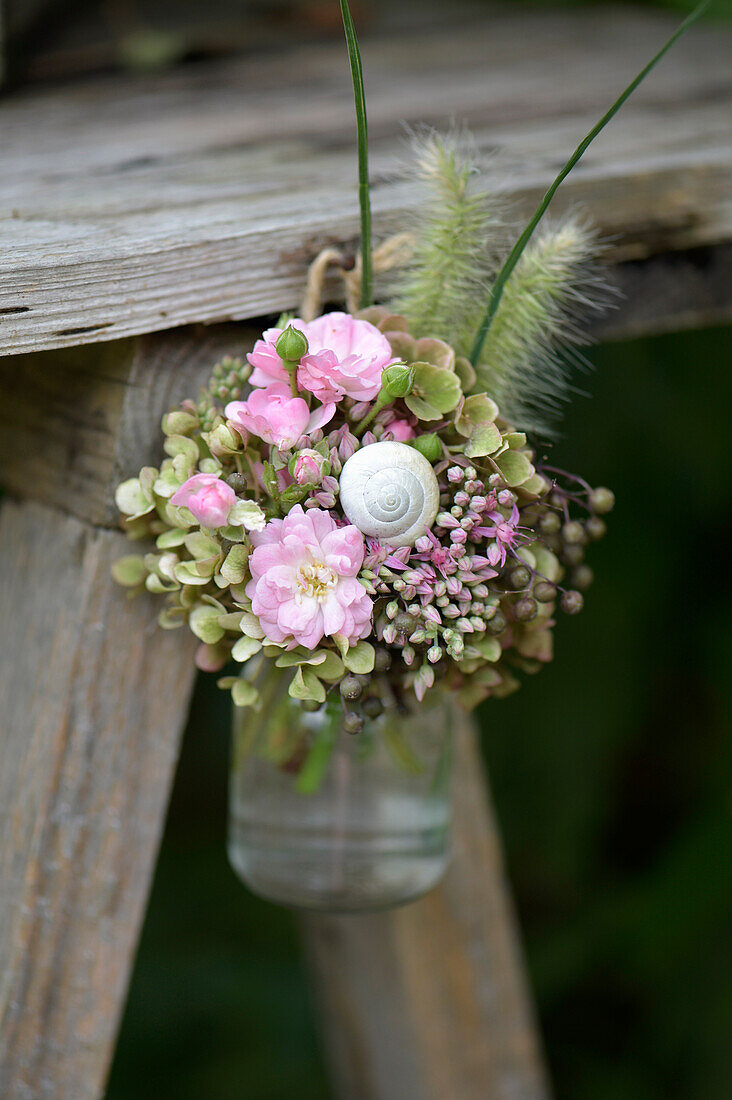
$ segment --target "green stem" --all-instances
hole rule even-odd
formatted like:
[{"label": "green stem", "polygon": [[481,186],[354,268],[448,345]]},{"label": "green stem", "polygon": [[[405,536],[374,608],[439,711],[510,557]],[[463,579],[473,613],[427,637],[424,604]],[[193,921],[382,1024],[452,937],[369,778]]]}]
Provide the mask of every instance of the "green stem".
[{"label": "green stem", "polygon": [[353,434],[357,437],[360,437],[379,412],[388,404],[392,403],[395,400],[385,390],[381,390],[377,396],[373,406],[366,415],[356,426],[353,430]]},{"label": "green stem", "polygon": [[373,276],[372,271],[371,216],[368,163],[368,145],[367,122],[362,64],[355,28],[347,0],[340,0],[341,11],[351,71],[354,94],[357,128],[358,156],[358,194],[360,207],[362,276],[361,281],[361,309],[371,305]]},{"label": "green stem", "polygon": [[487,309],[476,337],[471,353],[471,362],[474,367],[479,360],[487,334],[497,311],[505,286],[519,259],[560,185],[577,164],[589,146],[640,84],[675,43],[700,16],[709,5],[710,0],[703,0],[681,24],[660,50],[625,89],[605,114],[576,148],[546,192],[533,216],[518,239],[498,274],[492,287]]},{"label": "green stem", "polygon": [[293,397],[299,397],[299,392],[297,382],[297,372],[299,365],[299,360],[294,361],[290,360],[282,360],[283,365],[288,374],[290,389]]}]

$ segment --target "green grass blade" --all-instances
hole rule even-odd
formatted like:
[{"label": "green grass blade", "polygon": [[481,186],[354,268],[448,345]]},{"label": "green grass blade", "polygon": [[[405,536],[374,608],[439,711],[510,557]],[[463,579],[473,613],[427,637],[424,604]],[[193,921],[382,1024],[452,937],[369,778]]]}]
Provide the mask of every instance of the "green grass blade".
[{"label": "green grass blade", "polygon": [[368,165],[368,141],[366,108],[361,58],[356,33],[347,0],[340,0],[341,11],[353,83],[357,128],[358,156],[358,190],[360,210],[362,271],[361,292],[361,308],[371,305],[373,278],[372,265],[371,218]]},{"label": "green grass blade", "polygon": [[500,302],[504,287],[529,240],[562,182],[574,168],[590,145],[640,84],[689,27],[695,22],[709,5],[710,0],[703,0],[681,24],[660,50],[625,89],[605,114],[576,148],[546,192],[537,209],[514,246],[494,282],[486,311],[472,348],[471,361],[474,367],[480,357],[486,337]]}]

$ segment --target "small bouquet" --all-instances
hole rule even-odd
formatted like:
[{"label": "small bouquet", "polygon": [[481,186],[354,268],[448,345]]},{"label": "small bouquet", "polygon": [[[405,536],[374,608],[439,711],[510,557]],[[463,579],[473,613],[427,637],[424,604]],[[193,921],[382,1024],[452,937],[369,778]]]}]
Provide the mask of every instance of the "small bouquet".
[{"label": "small bouquet", "polygon": [[389,703],[405,709],[437,689],[453,692],[466,708],[515,690],[521,673],[534,673],[552,659],[557,609],[571,616],[580,610],[593,573],[583,560],[588,546],[603,535],[614,494],[548,464],[541,447],[569,390],[569,370],[579,357],[583,319],[608,302],[596,235],[577,215],[538,226],[556,189],[600,130],[682,31],[678,31],[572,155],[513,247],[495,197],[474,188],[474,163],[458,139],[430,135],[418,141],[417,170],[426,194],[403,243],[410,252],[387,301],[373,306],[366,126],[360,59],[346,0],[342,5],[354,81],[359,132],[361,255],[347,282],[360,299],[345,312],[282,318],[257,341],[246,362],[224,358],[199,398],[185,401],[163,419],[165,461],[120,484],[116,497],[130,538],[154,540],[154,550],[118,561],[114,575],[121,584],[162,596],[161,627],[187,626],[200,641],[196,663],[204,670],[223,671],[232,661],[246,666],[243,674],[220,678],[239,708],[262,705],[255,674],[263,661],[288,672],[290,696],[309,710],[339,707],[346,731],[356,734]]}]

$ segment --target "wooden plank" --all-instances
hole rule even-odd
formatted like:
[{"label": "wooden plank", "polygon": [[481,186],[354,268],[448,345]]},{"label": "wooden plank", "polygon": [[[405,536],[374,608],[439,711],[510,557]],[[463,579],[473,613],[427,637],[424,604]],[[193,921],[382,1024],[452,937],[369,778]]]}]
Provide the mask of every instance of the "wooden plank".
[{"label": "wooden plank", "polygon": [[[145,455],[159,456],[159,417],[180,394],[206,377],[223,333],[201,336],[190,331],[111,346],[96,374],[89,364],[66,364],[59,372],[79,402],[77,420],[68,417],[73,407],[58,394],[45,419],[39,402],[36,427],[51,439],[44,487],[32,484],[38,472],[26,438],[24,481],[20,454],[15,460],[16,488],[35,490],[47,503],[4,501],[0,513],[0,776],[0,1093],[4,1100],[91,1100],[101,1095],[145,907],[194,672],[192,635],[158,630],[153,599],[129,600],[110,580],[111,563],[130,549],[121,533],[95,526],[78,517],[111,516],[110,496],[117,474],[131,474]],[[87,450],[84,469],[55,452],[65,420],[65,432]],[[43,375],[17,359],[12,377],[32,387]],[[110,378],[121,393],[113,402],[106,388]],[[64,472],[71,477],[71,490],[64,495]],[[103,428],[94,435],[94,410]],[[90,472],[97,454],[101,473]]]},{"label": "wooden plank", "polygon": [[[118,77],[16,97],[0,110],[0,139],[4,153],[0,177],[0,228],[5,246],[0,259],[0,353],[67,346],[203,321],[251,317],[297,305],[307,264],[327,241],[354,243],[357,230],[352,106],[343,48],[336,41],[142,78]],[[402,227],[419,194],[405,176],[400,120],[446,125],[455,116],[473,127],[479,146],[496,154],[486,180],[503,186],[519,217],[551,178],[561,159],[665,37],[675,17],[625,9],[495,14],[481,6],[452,26],[394,29],[363,40],[373,141],[372,174],[376,228],[382,236]],[[723,27],[694,27],[605,132],[565,187],[557,208],[580,202],[613,239],[613,258],[636,260],[656,253],[718,244],[732,239],[732,95],[728,79],[731,32]]]},{"label": "wooden plank", "polygon": [[161,454],[160,416],[186,397],[195,397],[222,354],[243,354],[252,347],[256,334],[248,327],[231,325],[207,329],[190,327],[165,337],[129,339],[95,347],[88,346],[0,359],[0,482],[20,496],[48,503],[98,525],[117,527],[119,518],[114,502],[114,488],[125,477],[135,475],[142,465],[159,463]]},{"label": "wooden plank", "polygon": [[127,601],[109,581],[110,565],[126,548],[121,534],[95,530],[78,520],[40,505],[5,502],[0,513],[0,615],[5,626],[0,638],[0,1094],[6,1100],[89,1100],[101,1095],[146,902],[194,673],[192,637],[158,631],[150,601]]},{"label": "wooden plank", "polygon": [[360,916],[307,916],[303,921],[305,941],[321,1005],[325,1044],[338,1096],[348,1100],[448,1100],[546,1100],[548,1089],[539,1054],[535,1024],[524,979],[494,818],[486,793],[485,776],[468,720],[464,720],[456,731],[455,813],[452,860],[444,883],[420,901],[389,913]]}]

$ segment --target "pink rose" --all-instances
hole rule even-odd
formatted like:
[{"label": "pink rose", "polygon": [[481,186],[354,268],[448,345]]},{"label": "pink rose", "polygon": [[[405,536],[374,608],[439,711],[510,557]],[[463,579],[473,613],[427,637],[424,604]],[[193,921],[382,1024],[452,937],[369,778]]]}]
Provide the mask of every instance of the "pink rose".
[{"label": "pink rose", "polygon": [[[310,349],[302,359],[297,374],[297,387],[312,393],[323,402],[339,401],[344,395],[359,401],[372,401],[381,389],[381,372],[395,361],[387,338],[368,322],[341,312],[333,312],[306,324],[297,318],[291,323],[305,334]],[[286,381],[287,374],[274,345],[282,329],[269,329],[247,357],[254,368],[251,378],[252,386],[266,386],[272,379]]]},{"label": "pink rose", "polygon": [[326,459],[317,451],[313,449],[303,449],[297,456],[294,463],[293,470],[294,479],[298,485],[312,485],[319,484],[322,479]]},{"label": "pink rose", "polygon": [[186,506],[200,525],[209,528],[223,527],[227,524],[229,513],[237,499],[234,490],[215,474],[198,473],[192,476],[172,495],[171,502],[174,506]]},{"label": "pink rose", "polygon": [[292,396],[289,386],[283,383],[274,383],[263,389],[254,390],[247,401],[233,401],[226,405],[225,414],[232,425],[239,431],[246,431],[281,449],[289,449],[303,436],[328,423],[335,413],[335,403],[321,406],[311,413],[304,399]]},{"label": "pink rose", "polygon": [[382,438],[386,440],[391,440],[399,442],[406,442],[414,438],[416,433],[411,424],[405,419],[395,419],[386,426]]},{"label": "pink rose", "polygon": [[329,513],[316,508],[305,511],[297,504],[284,519],[272,519],[262,531],[251,536],[255,548],[248,560],[252,578],[245,589],[266,636],[273,642],[288,643],[288,649],[300,645],[313,650],[324,636],[343,634],[351,645],[371,632],[372,600],[357,578],[364,558],[364,541],[361,532],[353,525],[339,528]]}]

